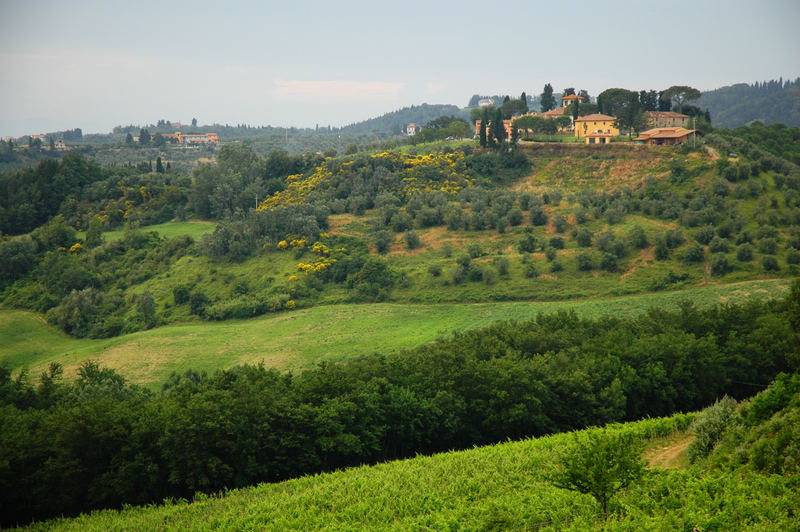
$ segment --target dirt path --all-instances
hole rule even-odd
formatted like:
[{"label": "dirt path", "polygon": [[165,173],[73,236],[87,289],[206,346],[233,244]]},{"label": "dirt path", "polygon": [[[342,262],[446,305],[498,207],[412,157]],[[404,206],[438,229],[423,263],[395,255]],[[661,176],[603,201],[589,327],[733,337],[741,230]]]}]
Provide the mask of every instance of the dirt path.
[{"label": "dirt path", "polygon": [[677,469],[683,467],[686,462],[686,451],[688,446],[695,437],[692,435],[684,435],[678,439],[673,439],[655,447],[648,452],[645,456],[648,462],[648,467],[652,468],[667,469]]}]

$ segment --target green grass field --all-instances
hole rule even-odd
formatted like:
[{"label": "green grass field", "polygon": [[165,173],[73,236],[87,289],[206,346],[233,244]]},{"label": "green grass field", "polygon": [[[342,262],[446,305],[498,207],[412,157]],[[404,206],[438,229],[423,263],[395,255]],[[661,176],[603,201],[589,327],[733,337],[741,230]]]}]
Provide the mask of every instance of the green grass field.
[{"label": "green grass field", "polygon": [[178,324],[113,338],[96,340],[71,338],[32,313],[8,310],[0,311],[0,363],[14,370],[27,368],[36,376],[52,361],[63,363],[66,375],[73,375],[81,362],[91,359],[116,370],[131,381],[157,388],[173,371],[182,372],[190,368],[211,372],[243,363],[259,363],[285,370],[298,370],[323,360],[340,360],[355,356],[389,352],[418,346],[455,331],[482,327],[496,321],[530,319],[540,314],[569,309],[584,317],[597,317],[603,315],[628,316],[643,312],[652,307],[674,309],[681,300],[689,300],[700,306],[737,302],[753,298],[778,298],[787,293],[791,281],[778,279],[752,281],[723,285],[711,285],[685,290],[618,297],[552,302],[509,302],[466,304],[394,304],[388,303],[320,306],[245,320]]},{"label": "green grass field", "polygon": [[[99,511],[74,519],[47,522],[30,528],[44,530],[404,530],[436,531],[447,530],[717,530],[796,530],[791,508],[796,508],[800,498],[786,478],[749,473],[705,474],[695,469],[661,469],[649,454],[650,473],[612,502],[611,518],[606,523],[593,497],[556,488],[545,481],[545,475],[553,466],[555,451],[572,440],[569,433],[478,448],[344,470],[232,491],[220,496],[198,495],[193,502],[169,501],[163,505]],[[610,427],[611,432],[624,432],[647,440],[650,450],[673,444],[691,418],[680,414],[672,418],[654,419]]]},{"label": "green grass field", "polygon": [[[213,232],[216,226],[216,222],[196,220],[195,221],[177,222],[168,222],[160,224],[142,227],[141,229],[145,231],[156,231],[161,237],[170,238],[176,236],[188,234],[197,240],[203,235],[207,233]],[[104,234],[106,241],[116,240],[122,237],[124,229],[106,232]]]}]

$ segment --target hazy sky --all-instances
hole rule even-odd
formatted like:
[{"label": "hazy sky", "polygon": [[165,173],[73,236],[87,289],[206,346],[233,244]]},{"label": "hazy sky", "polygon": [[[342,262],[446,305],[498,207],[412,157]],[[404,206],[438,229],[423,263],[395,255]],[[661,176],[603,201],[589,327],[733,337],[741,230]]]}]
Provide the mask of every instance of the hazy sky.
[{"label": "hazy sky", "polygon": [[413,104],[446,102],[464,107],[472,94],[538,94],[549,81],[557,92],[566,87],[586,88],[593,97],[606,88],[663,89],[674,84],[688,84],[706,90],[734,83],[800,76],[800,0],[584,1],[548,2],[528,1],[335,1],[285,0],[281,2],[104,0],[76,2],[0,0],[0,136],[46,132],[81,127],[84,132],[107,132],[116,125],[155,123],[159,119],[188,123],[195,116],[201,124],[212,123],[295,126],[345,125]]}]

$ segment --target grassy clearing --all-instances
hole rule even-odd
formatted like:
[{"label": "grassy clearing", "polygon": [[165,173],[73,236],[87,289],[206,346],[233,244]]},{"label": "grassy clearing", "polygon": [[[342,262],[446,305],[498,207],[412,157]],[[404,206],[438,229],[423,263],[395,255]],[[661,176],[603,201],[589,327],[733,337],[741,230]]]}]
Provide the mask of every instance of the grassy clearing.
[{"label": "grassy clearing", "polygon": [[[207,233],[213,232],[216,226],[216,222],[197,220],[194,221],[178,222],[168,222],[160,224],[142,227],[142,231],[156,231],[161,237],[170,238],[181,235],[191,235],[196,241],[203,235]],[[120,230],[110,231],[103,234],[107,241],[116,240],[122,237],[124,230]]]},{"label": "grassy clearing", "polygon": [[[105,510],[74,519],[48,522],[32,528],[51,530],[403,530],[579,530],[602,528],[606,530],[671,530],[680,529],[773,530],[793,528],[792,510],[800,501],[786,479],[749,473],[705,475],[696,470],[652,470],[644,479],[621,494],[612,504],[612,516],[605,523],[592,497],[554,488],[543,479],[553,465],[555,451],[571,441],[571,433],[435,455],[306,477],[275,484],[230,491],[221,496],[198,495],[193,502],[171,501],[156,507],[130,507],[121,511]],[[659,443],[684,428],[690,415],[611,426],[610,431],[626,433]]]},{"label": "grassy clearing", "polygon": [[629,316],[643,312],[652,307],[675,308],[681,300],[689,300],[700,306],[781,297],[788,291],[790,280],[758,280],[726,285],[708,285],[688,290],[576,301],[542,302],[512,302],[461,304],[393,304],[389,303],[321,306],[246,320],[234,320],[216,323],[192,323],[168,326],[109,339],[93,340],[71,338],[45,323],[38,315],[19,311],[0,311],[0,363],[14,370],[27,368],[36,376],[52,361],[63,363],[67,375],[73,375],[80,363],[92,359],[119,372],[132,381],[157,388],[173,371],[182,372],[190,368],[212,372],[239,364],[263,362],[266,366],[289,370],[303,369],[323,360],[340,360],[356,356],[388,352],[418,346],[455,331],[481,327],[497,321],[530,319],[540,314],[569,309],[584,317],[597,317],[602,315]]}]

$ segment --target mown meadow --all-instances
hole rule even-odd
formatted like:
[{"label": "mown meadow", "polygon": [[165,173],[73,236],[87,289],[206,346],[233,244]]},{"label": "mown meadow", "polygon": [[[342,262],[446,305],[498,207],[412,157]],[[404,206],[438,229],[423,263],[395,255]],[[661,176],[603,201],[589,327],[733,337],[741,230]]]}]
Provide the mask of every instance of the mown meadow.
[{"label": "mown meadow", "polygon": [[0,312],[0,363],[13,371],[24,369],[37,376],[52,362],[60,362],[71,379],[81,363],[92,360],[122,373],[132,382],[158,388],[172,372],[182,373],[189,369],[208,372],[245,363],[260,363],[282,370],[301,370],[323,361],[338,361],[373,353],[387,353],[415,347],[455,332],[483,327],[498,321],[534,319],[537,315],[570,310],[580,317],[598,318],[604,315],[631,317],[654,308],[676,310],[682,302],[690,302],[700,307],[781,298],[788,292],[789,280],[777,279],[705,286],[691,289],[607,298],[553,302],[508,302],[461,304],[422,304],[380,303],[319,306],[245,320],[204,323],[177,324],[106,339],[78,339],[68,336],[32,313],[8,310]]}]

